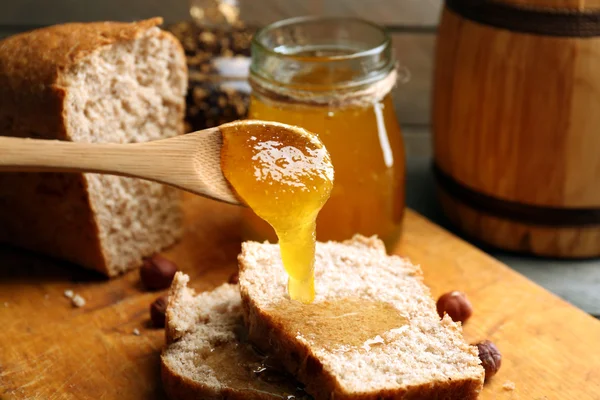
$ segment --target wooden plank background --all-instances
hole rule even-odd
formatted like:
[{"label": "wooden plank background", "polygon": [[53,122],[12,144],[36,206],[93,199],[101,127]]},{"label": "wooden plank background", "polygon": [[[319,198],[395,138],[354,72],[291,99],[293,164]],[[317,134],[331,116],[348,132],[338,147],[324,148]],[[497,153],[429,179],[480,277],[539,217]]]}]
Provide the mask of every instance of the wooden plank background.
[{"label": "wooden plank background", "polygon": [[[396,53],[400,63],[410,71],[410,80],[396,88],[395,95],[396,107],[401,123],[408,129],[428,125],[430,118],[430,87],[432,72],[435,31],[439,16],[442,0],[260,0],[240,0],[242,16],[249,24],[259,26],[281,19],[304,15],[336,15],[361,17],[384,25],[392,35]],[[106,0],[102,1],[84,0],[20,0],[18,1],[0,1],[0,37],[46,25],[75,21],[110,20],[130,21],[159,15],[164,17],[167,24],[189,18],[189,0]]]},{"label": "wooden plank background", "polygon": [[[303,15],[330,15],[359,16],[385,25],[414,26],[419,27],[436,26],[442,2],[441,0],[259,0],[238,0],[245,20],[250,23],[261,25],[285,18]],[[18,1],[0,1],[0,25],[45,25],[71,21],[114,20],[126,20],[145,18],[161,15],[170,23],[187,18],[190,0],[105,0],[101,1],[89,0],[18,0]]]}]

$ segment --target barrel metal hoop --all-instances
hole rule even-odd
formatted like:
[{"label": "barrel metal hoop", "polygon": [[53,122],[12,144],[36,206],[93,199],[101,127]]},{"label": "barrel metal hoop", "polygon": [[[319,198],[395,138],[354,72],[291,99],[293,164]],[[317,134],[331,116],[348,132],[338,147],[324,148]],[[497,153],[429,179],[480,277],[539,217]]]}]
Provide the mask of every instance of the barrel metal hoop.
[{"label": "barrel metal hoop", "polygon": [[551,8],[533,7],[525,5],[513,5],[491,0],[446,0],[445,4],[448,9],[465,18],[481,24],[517,32],[549,36],[566,37],[593,37],[600,36],[600,9],[590,10],[582,10],[563,8]]},{"label": "barrel metal hoop", "polygon": [[518,223],[542,226],[567,228],[600,226],[600,208],[563,208],[532,205],[501,199],[478,192],[455,180],[434,163],[433,170],[436,181],[441,189],[456,200],[477,211],[493,216],[513,221]]}]

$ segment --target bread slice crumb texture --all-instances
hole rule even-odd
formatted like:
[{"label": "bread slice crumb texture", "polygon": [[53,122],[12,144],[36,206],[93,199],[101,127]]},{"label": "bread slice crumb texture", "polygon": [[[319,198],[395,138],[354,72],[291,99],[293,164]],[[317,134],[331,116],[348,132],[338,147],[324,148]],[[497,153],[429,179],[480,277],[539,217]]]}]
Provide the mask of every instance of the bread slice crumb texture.
[{"label": "bread slice crumb texture", "polygon": [[286,277],[277,245],[244,242],[240,258],[240,288],[250,340],[262,349],[273,353],[291,373],[306,385],[306,390],[317,399],[335,398],[374,399],[386,396],[397,398],[424,398],[465,399],[476,398],[482,386],[484,372],[477,355],[477,349],[464,341],[460,326],[447,317],[440,320],[428,288],[424,285],[420,268],[397,256],[387,256],[382,242],[375,238],[355,236],[351,241],[318,243],[315,266],[316,298],[313,304],[303,305],[290,301],[286,294]]},{"label": "bread slice crumb texture", "polygon": [[[168,138],[183,133],[184,98],[187,86],[187,74],[184,55],[180,45],[172,36],[156,27],[139,32],[135,40],[120,41],[114,44],[100,47],[66,70],[62,77],[62,84],[69,88],[65,101],[68,117],[68,130],[73,141],[83,142],[135,143]],[[181,235],[180,191],[157,183],[138,179],[98,174],[84,174],[89,194],[90,204],[96,216],[98,232],[109,273],[113,275],[140,265],[143,255],[148,255],[170,244]]]}]

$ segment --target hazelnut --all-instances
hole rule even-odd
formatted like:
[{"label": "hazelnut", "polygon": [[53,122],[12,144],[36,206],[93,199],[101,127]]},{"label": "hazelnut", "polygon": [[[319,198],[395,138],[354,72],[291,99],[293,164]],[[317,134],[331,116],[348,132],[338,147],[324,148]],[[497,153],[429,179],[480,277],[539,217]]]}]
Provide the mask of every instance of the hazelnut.
[{"label": "hazelnut", "polygon": [[156,254],[151,257],[145,258],[142,266],[140,270],[140,277],[144,286],[151,290],[161,290],[169,287],[177,270],[177,266],[171,261],[159,255]]},{"label": "hazelnut", "polygon": [[486,340],[477,344],[476,343],[479,353],[479,357],[482,363],[482,365],[485,371],[485,379],[486,381],[497,373],[501,366],[501,362],[502,358],[501,354],[496,346],[489,340]]},{"label": "hazelnut", "polygon": [[444,294],[439,298],[436,305],[439,316],[443,318],[444,313],[447,313],[453,321],[465,323],[471,316],[473,311],[471,304],[464,293],[457,291],[453,291]]},{"label": "hazelnut", "polygon": [[168,296],[161,296],[152,303],[150,307],[150,315],[153,326],[158,328],[166,326],[165,325],[166,310],[168,302]]},{"label": "hazelnut", "polygon": [[233,284],[238,284],[239,282],[239,272],[235,271],[230,277],[229,276],[228,283]]}]

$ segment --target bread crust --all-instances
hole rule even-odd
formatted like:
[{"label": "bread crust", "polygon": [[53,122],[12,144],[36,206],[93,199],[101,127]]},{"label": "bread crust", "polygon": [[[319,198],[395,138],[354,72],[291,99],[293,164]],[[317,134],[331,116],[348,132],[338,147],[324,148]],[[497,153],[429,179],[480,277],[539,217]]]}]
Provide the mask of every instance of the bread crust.
[{"label": "bread crust", "polygon": [[30,173],[5,173],[0,176],[0,241],[70,261],[94,270],[110,275],[105,258],[102,252],[99,237],[98,226],[89,201],[87,179],[81,174],[71,174],[49,173],[44,174]]},{"label": "bread crust", "polygon": [[[134,23],[103,22],[89,23],[73,23],[48,27],[12,36],[0,41],[0,135],[7,136],[65,140],[73,140],[67,121],[65,102],[68,89],[64,84],[64,74],[82,60],[106,46],[136,39],[150,29],[162,23],[162,18],[154,18]],[[107,258],[100,241],[98,222],[89,197],[88,183],[84,174],[34,173],[5,173],[0,176],[0,241],[71,261],[82,266],[113,276],[122,271],[109,269],[111,262]],[[162,36],[178,46],[183,55],[183,50],[179,42],[168,32],[161,31]],[[172,244],[177,238],[176,234],[171,238],[165,238],[165,246]],[[179,130],[183,134],[183,118]]]},{"label": "bread crust", "polygon": [[254,391],[246,391],[236,390],[229,387],[221,387],[217,392],[213,388],[196,381],[187,378],[180,375],[169,366],[161,356],[161,376],[164,389],[170,400],[196,400],[200,399],[205,400],[281,400],[281,397]]}]

